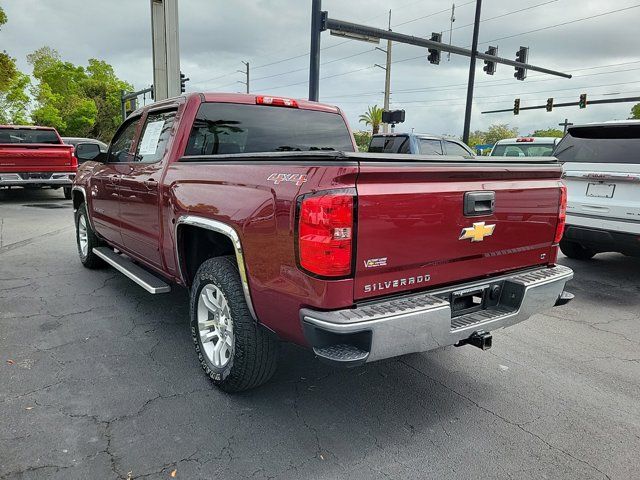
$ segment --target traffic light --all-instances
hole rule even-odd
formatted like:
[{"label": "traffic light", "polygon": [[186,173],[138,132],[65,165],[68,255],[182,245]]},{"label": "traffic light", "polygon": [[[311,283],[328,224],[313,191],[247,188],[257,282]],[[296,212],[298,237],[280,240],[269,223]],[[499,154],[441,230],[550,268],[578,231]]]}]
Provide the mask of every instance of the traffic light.
[{"label": "traffic light", "polygon": [[514,115],[518,115],[520,110],[520,99],[518,98],[517,97],[514,101],[514,106],[513,111]]},{"label": "traffic light", "polygon": [[580,95],[579,104],[579,108],[583,109],[586,108],[587,104],[587,95],[588,94],[584,93]]},{"label": "traffic light", "polygon": [[[487,74],[492,75],[495,73],[496,69],[496,63],[492,61],[488,60],[484,60],[485,65],[483,69]],[[498,47],[489,46],[486,52],[485,53],[489,55],[497,56],[498,51]]]},{"label": "traffic light", "polygon": [[[528,47],[522,47],[522,45],[516,53],[516,61],[521,63],[526,64],[528,60]],[[514,77],[519,80],[523,80],[526,78],[527,74],[526,68],[519,67],[515,67],[515,72]]]},{"label": "traffic light", "polygon": [[[428,48],[428,55],[427,60],[432,64],[440,64],[441,54],[440,50],[433,48]],[[431,36],[431,41],[441,43],[442,38],[442,34],[433,32]]]},{"label": "traffic light", "polygon": [[185,93],[186,89],[186,82],[190,80],[189,78],[186,78],[186,76],[184,73],[180,72],[180,77],[181,93]]},{"label": "traffic light", "polygon": [[551,112],[553,108],[553,103],[554,99],[552,97],[547,99],[546,107],[546,111],[549,112]]}]

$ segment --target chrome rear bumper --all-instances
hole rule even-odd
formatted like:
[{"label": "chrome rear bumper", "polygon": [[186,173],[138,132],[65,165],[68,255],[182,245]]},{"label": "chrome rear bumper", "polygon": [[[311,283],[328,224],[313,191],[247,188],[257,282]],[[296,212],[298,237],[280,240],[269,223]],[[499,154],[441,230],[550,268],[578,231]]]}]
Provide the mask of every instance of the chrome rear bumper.
[{"label": "chrome rear bumper", "polygon": [[[337,346],[344,346],[341,354],[357,360],[351,363],[363,363],[463,343],[475,333],[483,331],[487,332],[513,325],[554,306],[562,295],[566,282],[573,277],[573,271],[566,267],[558,265],[463,284],[419,294],[406,295],[383,301],[371,302],[349,309],[326,312],[304,309],[299,312],[305,334],[317,355],[335,363],[342,363],[326,356],[335,354]],[[496,297],[490,307],[457,315],[452,312],[453,294],[497,288]]]},{"label": "chrome rear bumper", "polygon": [[75,178],[76,174],[71,172],[31,172],[27,173],[0,173],[0,186],[14,186],[37,185],[50,186],[48,185],[59,186],[70,186]]}]

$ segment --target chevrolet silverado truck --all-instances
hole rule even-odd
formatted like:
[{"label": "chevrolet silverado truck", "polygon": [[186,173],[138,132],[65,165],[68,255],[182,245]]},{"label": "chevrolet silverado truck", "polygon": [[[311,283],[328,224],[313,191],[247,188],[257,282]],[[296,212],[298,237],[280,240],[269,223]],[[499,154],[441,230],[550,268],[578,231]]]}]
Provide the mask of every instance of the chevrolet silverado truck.
[{"label": "chevrolet silverado truck", "polygon": [[203,93],[157,102],[134,112],[117,131],[105,157],[90,145],[77,156],[86,158],[72,187],[79,258],[87,269],[110,264],[154,295],[168,291],[173,283],[190,289],[190,329],[201,365],[213,382],[224,391],[241,391],[265,383],[275,371],[280,339],[308,347],[323,361],[350,366],[446,346],[470,344],[485,349],[492,345],[491,331],[516,324],[541,311],[571,299],[564,288],[573,271],[555,262],[565,219],[566,192],[561,180],[561,167],[554,158],[503,158],[481,163],[463,157],[356,153],[356,144],[340,108],[307,101],[256,95]]},{"label": "chevrolet silverado truck", "polygon": [[49,187],[55,189],[62,187],[66,199],[71,199],[71,189],[73,180],[76,174],[78,165],[73,146],[64,144],[55,128],[34,126],[16,126],[6,125],[0,127],[0,187],[13,187],[36,188]]}]

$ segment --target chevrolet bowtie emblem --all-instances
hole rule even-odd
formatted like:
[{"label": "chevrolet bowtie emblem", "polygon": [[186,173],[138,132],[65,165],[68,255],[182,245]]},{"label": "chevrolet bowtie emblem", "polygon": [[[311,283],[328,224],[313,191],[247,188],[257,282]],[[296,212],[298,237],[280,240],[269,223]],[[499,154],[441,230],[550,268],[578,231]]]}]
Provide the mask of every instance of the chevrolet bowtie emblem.
[{"label": "chevrolet bowtie emblem", "polygon": [[485,236],[491,236],[493,233],[495,228],[495,224],[491,225],[485,225],[485,222],[478,222],[474,223],[472,227],[463,228],[459,238],[461,240],[471,239],[472,242],[479,242],[483,241]]}]

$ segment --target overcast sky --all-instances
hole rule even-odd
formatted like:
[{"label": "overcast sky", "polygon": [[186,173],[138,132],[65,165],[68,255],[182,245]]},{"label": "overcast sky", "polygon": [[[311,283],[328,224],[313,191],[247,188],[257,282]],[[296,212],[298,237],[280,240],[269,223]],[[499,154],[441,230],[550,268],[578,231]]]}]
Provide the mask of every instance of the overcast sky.
[{"label": "overcast sky", "polygon": [[[481,115],[483,109],[512,108],[514,97],[521,97],[521,106],[544,104],[549,96],[557,102],[577,101],[580,93],[587,92],[589,99],[640,96],[640,3],[630,0],[484,0],[479,47],[484,51],[489,44],[499,46],[499,54],[512,59],[520,45],[530,47],[530,63],[575,74],[571,81],[530,72],[524,83],[513,79],[513,68],[499,64],[495,76],[487,76],[478,62],[472,129],[483,129],[492,123],[507,123],[518,128],[521,134],[556,125],[566,117],[577,123],[627,118],[632,104],[594,105],[582,110],[575,107],[530,112]],[[181,66],[189,78],[188,91],[242,91],[241,59],[251,62],[252,92],[304,98],[308,95],[310,0],[179,0]],[[57,49],[65,60],[84,65],[89,57],[102,58],[113,65],[118,75],[140,89],[152,84],[150,0],[0,0],[9,20],[0,33],[0,48],[17,58],[22,69],[28,71],[25,55],[44,45]],[[426,51],[413,46],[393,44],[392,107],[406,109],[406,123],[397,130],[461,135],[469,59],[453,56],[436,66],[426,62]],[[385,55],[372,44],[340,39],[325,32],[322,37],[321,78],[320,100],[344,108],[354,129],[364,128],[357,118],[371,104],[383,105],[384,71],[372,65],[385,63]],[[388,10],[392,9],[392,24],[397,32],[425,36],[450,29],[450,0],[324,0],[323,7],[331,17],[386,28]],[[456,6],[452,44],[465,47],[471,43],[475,1],[458,0]],[[625,10],[580,21],[575,20],[621,9]]]}]

